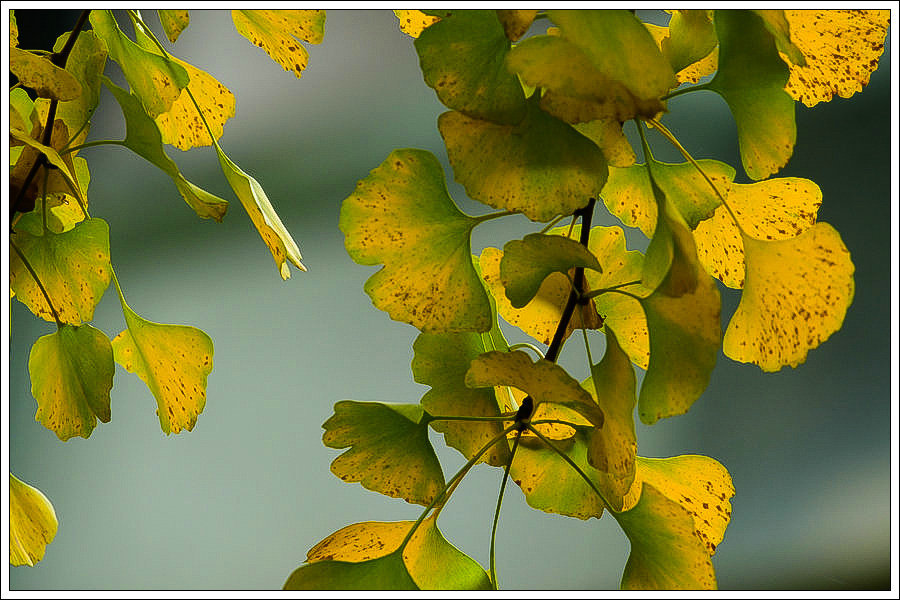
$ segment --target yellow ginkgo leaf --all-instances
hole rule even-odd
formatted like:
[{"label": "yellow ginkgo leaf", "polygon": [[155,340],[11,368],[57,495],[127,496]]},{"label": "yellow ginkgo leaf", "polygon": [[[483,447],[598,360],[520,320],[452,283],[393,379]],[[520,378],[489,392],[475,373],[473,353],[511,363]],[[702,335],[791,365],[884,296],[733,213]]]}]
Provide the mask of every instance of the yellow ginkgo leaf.
[{"label": "yellow ginkgo leaf", "polygon": [[811,107],[820,102],[830,101],[836,94],[845,99],[862,90],[877,67],[879,58],[882,54],[891,10],[784,10],[790,29],[790,39],[800,49],[806,60],[806,66],[790,65],[790,77],[785,88],[791,97]]},{"label": "yellow ginkgo leaf", "polygon": [[175,43],[180,34],[187,28],[190,22],[190,16],[188,10],[161,9],[157,11],[159,18],[167,37],[171,43]]},{"label": "yellow ginkgo leaf", "polygon": [[232,10],[232,18],[237,31],[252,43],[265,51],[272,59],[286,70],[292,71],[299,79],[308,62],[308,52],[297,40],[315,44],[321,43],[324,37],[325,10]]},{"label": "yellow ginkgo leaf", "polygon": [[436,16],[428,15],[419,10],[395,10],[393,11],[399,22],[399,27],[402,32],[413,38],[418,38],[422,31],[440,19]]},{"label": "yellow ginkgo leaf", "polygon": [[61,101],[68,101],[77,98],[82,92],[82,86],[75,77],[67,71],[55,65],[47,58],[38,56],[15,47],[10,47],[10,57],[9,62],[10,70],[18,79],[23,86],[33,89],[39,97],[50,98]]},{"label": "yellow ginkgo leaf", "polygon": [[10,472],[9,477],[9,535],[10,565],[15,566],[27,565],[33,566],[44,557],[46,546],[52,542],[58,529],[58,521],[53,506],[41,491],[21,481]]},{"label": "yellow ginkgo leaf", "polygon": [[576,123],[572,126],[580,133],[595,143],[600,149],[610,166],[619,167],[627,167],[634,164],[636,159],[634,151],[622,129],[622,123],[613,118],[603,118],[582,123]]}]

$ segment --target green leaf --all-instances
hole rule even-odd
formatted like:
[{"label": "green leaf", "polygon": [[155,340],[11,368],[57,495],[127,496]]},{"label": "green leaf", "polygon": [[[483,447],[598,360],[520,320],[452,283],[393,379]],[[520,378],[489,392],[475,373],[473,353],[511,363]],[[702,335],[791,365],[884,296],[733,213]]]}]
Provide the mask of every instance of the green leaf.
[{"label": "green leaf", "polygon": [[538,13],[538,9],[522,10],[501,10],[496,11],[499,20],[503,26],[506,35],[510,41],[515,42],[528,31]]},{"label": "green leaf", "polygon": [[[107,61],[107,46],[91,31],[81,31],[69,55],[66,65],[66,71],[70,73],[80,82],[82,93],[75,99],[59,103],[57,110],[57,117],[63,120],[70,131],[77,132],[90,120],[99,102],[101,86],[101,77]],[[71,34],[65,33],[56,40],[53,48],[55,52],[61,52]]]},{"label": "green leaf", "polygon": [[52,63],[49,58],[39,56],[16,47],[10,47],[9,68],[10,72],[15,75],[23,86],[33,89],[38,97],[49,98],[61,101],[75,100],[82,92],[82,87],[78,80],[70,73]]},{"label": "green leaf", "polygon": [[100,331],[86,324],[79,327],[64,325],[56,332],[39,338],[33,346],[29,358],[29,369],[32,385],[32,393],[39,405],[34,419],[56,433],[61,440],[66,441],[73,436],[89,437],[96,425],[97,419],[105,423],[110,421],[110,396],[115,368],[110,340]]},{"label": "green leaf", "polygon": [[[15,88],[9,92],[9,110],[10,128],[18,130],[21,134],[26,135],[30,133],[39,123],[34,104],[27,91],[22,88]],[[10,164],[15,164],[12,160]]]},{"label": "green leaf", "polygon": [[175,43],[180,34],[187,28],[190,22],[189,10],[160,9],[157,12],[162,26],[170,42]]},{"label": "green leaf", "polygon": [[792,65],[805,66],[806,62],[802,52],[791,40],[791,36],[790,25],[788,21],[784,10],[766,9],[758,9],[753,11],[756,14],[761,18],[769,32],[774,36],[779,53],[785,56]]},{"label": "green leaf", "polygon": [[710,10],[673,10],[668,26],[668,35],[661,43],[662,52],[668,59],[673,69],[676,73],[704,58],[712,52],[718,43],[710,16]]},{"label": "green leaf", "polygon": [[157,413],[162,431],[167,434],[180,433],[183,429],[192,430],[199,415],[205,407],[207,378],[213,367],[213,344],[209,336],[199,329],[190,326],[155,323],[144,319],[131,310],[120,295],[127,328],[114,338],[112,344],[115,361],[128,371],[137,375],[144,381],[157,401]]},{"label": "green leaf", "polygon": [[517,77],[506,68],[505,60],[510,48],[510,42],[494,10],[455,10],[439,12],[440,20],[422,31],[414,44],[420,60],[420,65],[426,84],[433,88],[444,105],[471,117],[504,124],[518,123],[525,117],[526,109],[525,96]]},{"label": "green leaf", "polygon": [[345,482],[360,482],[365,488],[388,496],[401,498],[411,503],[426,505],[433,501],[444,486],[443,472],[428,437],[428,418],[421,407],[417,405],[346,401],[335,403],[334,413],[324,424],[323,444],[331,448],[350,448],[331,463],[331,471]]},{"label": "green leaf", "polygon": [[591,197],[597,197],[606,182],[606,160],[598,147],[567,124],[545,113],[533,102],[529,102],[525,118],[515,125],[497,124],[468,117],[458,112],[449,112],[441,115],[438,122],[457,181],[465,186],[469,196],[496,208],[520,212],[535,221],[549,221],[558,215],[566,215],[585,206]]},{"label": "green leaf", "polygon": [[10,565],[15,566],[27,565],[32,567],[44,557],[47,545],[51,543],[55,536],[58,528],[58,521],[53,506],[41,491],[23,482],[10,473],[9,478],[9,533]]},{"label": "green leaf", "polygon": [[122,109],[126,122],[126,130],[125,145],[137,154],[156,166],[172,178],[177,188],[188,205],[202,218],[211,218],[220,223],[227,210],[228,202],[194,185],[183,176],[178,167],[165,153],[161,136],[156,122],[145,113],[138,97],[118,87],[110,80],[104,77],[103,82],[112,93]]},{"label": "green leaf", "polygon": [[720,45],[718,71],[707,87],[722,96],[729,106],[736,122],[741,156],[745,171],[750,178],[756,180],[764,179],[780,170],[791,157],[796,139],[796,131],[794,101],[784,90],[789,76],[788,68],[780,58],[774,39],[762,20],[752,12],[743,10],[722,10],[715,13],[716,30]]},{"label": "green leaf", "polygon": [[[34,270],[50,298],[59,319],[62,323],[76,325],[92,320],[94,311],[109,283],[111,275],[108,225],[102,219],[94,218],[84,221],[66,233],[56,234],[49,232],[39,235],[25,231],[14,231],[10,237]],[[56,321],[39,286],[16,253],[10,252],[10,286],[18,298],[36,315],[48,321]]]},{"label": "green leaf", "polygon": [[324,10],[231,10],[232,17],[236,30],[253,44],[265,51],[268,56],[287,71],[292,71],[299,79],[308,62],[308,52],[297,40],[313,44],[321,43],[324,37],[326,14]]},{"label": "green leaf", "polygon": [[486,331],[491,328],[491,312],[489,300],[471,260],[470,233],[478,221],[460,212],[447,192],[441,165],[430,152],[412,149],[400,149],[392,152],[385,161],[358,184],[354,192],[342,204],[339,226],[345,237],[346,250],[355,262],[366,265],[384,264],[383,268],[366,280],[365,289],[376,307],[387,312],[392,319],[412,324],[423,332]]}]

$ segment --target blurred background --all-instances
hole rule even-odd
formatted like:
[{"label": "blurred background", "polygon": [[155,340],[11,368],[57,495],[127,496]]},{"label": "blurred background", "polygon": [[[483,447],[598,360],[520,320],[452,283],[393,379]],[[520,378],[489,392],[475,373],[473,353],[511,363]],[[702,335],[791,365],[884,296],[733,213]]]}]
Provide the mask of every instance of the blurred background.
[{"label": "blurred background", "polygon": [[[322,425],[339,399],[416,403],[428,388],[414,382],[409,367],[416,330],[373,308],[362,284],[377,268],[355,265],[346,254],[337,221],[341,202],[395,147],[431,150],[445,165],[451,195],[470,215],[487,212],[454,183],[435,119],[446,110],[422,79],[411,38],[401,33],[390,10],[328,10],[324,43],[309,47],[310,63],[299,81],[236,33],[228,11],[196,11],[172,52],[219,79],[236,95],[237,109],[220,143],[233,160],[260,182],[300,248],[309,271],[283,282],[266,247],[223,178],[212,149],[166,150],[191,181],[232,202],[223,224],[197,219],[166,175],[120,146],[84,150],[91,166],[90,211],[109,222],[112,260],[130,306],[148,320],[196,325],[213,338],[215,353],[206,407],[193,431],[167,437],[159,428],[154,398],[141,380],[117,366],[110,423],[100,425],[89,438],[63,442],[37,422],[27,367],[30,346],[54,326],[38,320],[18,301],[12,300],[9,377],[9,462],[12,473],[47,494],[60,521],[58,534],[38,566],[9,568],[11,590],[262,590],[279,588],[316,542],[345,525],[359,521],[416,519],[419,508],[339,481],[328,468],[339,453],[321,444]],[[891,257],[890,46],[864,92],[809,109],[797,104],[798,139],[793,159],[779,175],[811,178],[823,189],[824,201],[818,218],[837,227],[856,264],[856,295],[842,328],[800,366],[771,375],[721,356],[708,388],[688,414],[637,428],[641,456],[709,455],[726,465],[736,485],[732,522],[714,558],[720,589],[889,589],[891,563]],[[613,519],[580,521],[531,510],[515,486],[508,488],[496,538],[501,589],[617,589],[629,544]],[[723,100],[709,91],[673,99],[665,122],[696,158],[717,158],[740,169],[734,123]],[[487,567],[491,521],[502,472],[481,465],[466,478],[441,516],[441,529],[451,542]],[[46,48],[77,20],[78,11],[17,11],[22,48]],[[502,244],[537,228],[515,218],[491,222],[476,231],[473,249]],[[123,139],[125,126],[117,104],[105,89],[90,139]],[[107,290],[92,323],[112,338],[125,327],[115,292]],[[577,377],[587,376],[580,343],[565,347],[560,361]],[[448,478],[464,462],[433,436]],[[723,328],[737,305],[740,295],[723,287]],[[681,162],[661,139],[651,139],[659,159]],[[154,11],[145,11],[145,18],[163,39]],[[640,233],[629,232],[631,247],[644,248]],[[614,224],[614,219],[598,211],[595,223]],[[512,342],[525,338],[507,329]]]}]

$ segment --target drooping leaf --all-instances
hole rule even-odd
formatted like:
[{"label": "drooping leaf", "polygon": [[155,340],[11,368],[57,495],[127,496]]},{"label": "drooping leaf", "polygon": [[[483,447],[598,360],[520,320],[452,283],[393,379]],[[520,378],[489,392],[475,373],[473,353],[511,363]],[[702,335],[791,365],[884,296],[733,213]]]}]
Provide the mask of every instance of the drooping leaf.
[{"label": "drooping leaf", "polygon": [[[107,61],[107,47],[92,31],[81,31],[68,57],[65,70],[70,73],[81,83],[81,94],[75,99],[59,103],[57,107],[57,117],[65,122],[70,132],[81,131],[86,134],[89,128],[84,126],[88,123],[99,102],[101,83],[101,77]],[[68,41],[69,33],[65,33],[58,38],[53,46],[54,52],[60,52]]]},{"label": "drooping leaf", "polygon": [[9,535],[10,565],[15,566],[27,565],[32,566],[43,559],[47,546],[54,540],[58,527],[58,521],[53,506],[41,491],[23,482],[10,473],[9,478]]},{"label": "drooping leaf", "polygon": [[170,176],[187,204],[202,218],[212,218],[220,223],[227,210],[228,202],[200,188],[187,180],[180,171],[177,165],[166,155],[162,145],[162,139],[156,122],[145,113],[138,98],[115,85],[110,79],[104,77],[103,82],[112,93],[122,109],[126,122],[126,134],[124,142],[126,146]]},{"label": "drooping leaf", "polygon": [[306,562],[293,572],[284,585],[284,590],[491,590],[490,579],[482,567],[447,541],[436,526],[436,513],[423,521],[404,548],[399,547],[413,525],[412,521],[390,522],[366,522],[350,525],[330,535],[310,550]]},{"label": "drooping leaf", "polygon": [[754,11],[763,21],[765,25],[775,38],[776,46],[781,54],[785,57],[790,65],[805,66],[805,58],[801,50],[792,42],[791,37],[790,25],[786,17],[786,11],[778,9],[755,9]]},{"label": "drooping leaf", "polygon": [[398,18],[400,30],[413,38],[418,38],[422,31],[426,28],[439,20],[439,17],[426,14],[419,10],[410,10],[393,10],[394,14]]},{"label": "drooping leaf", "polygon": [[49,58],[39,56],[11,45],[9,62],[10,72],[16,76],[22,85],[34,90],[38,97],[49,98],[62,101],[74,100],[82,93],[81,84],[73,75],[51,62]]},{"label": "drooping leaf", "polygon": [[[27,134],[33,130],[39,124],[35,110],[34,103],[28,95],[27,91],[22,88],[15,88],[9,92],[9,114],[10,128],[18,131],[23,134]],[[12,160],[10,164],[15,164]]]},{"label": "drooping leaf", "polygon": [[422,31],[414,43],[426,84],[433,88],[444,105],[471,117],[503,124],[516,124],[525,117],[526,105],[524,92],[516,76],[505,68],[505,60],[510,48],[510,43],[495,10],[454,10],[439,12],[440,20]]},{"label": "drooping leaf", "polygon": [[780,170],[791,157],[796,139],[796,126],[794,116],[794,101],[784,90],[789,75],[788,68],[780,58],[774,39],[760,17],[747,10],[723,10],[715,12],[715,23],[720,46],[718,71],[707,87],[720,94],[729,106],[736,123],[741,156],[745,171],[751,179],[760,180]]},{"label": "drooping leaf", "polygon": [[515,42],[519,40],[529,29],[538,13],[538,9],[520,10],[497,9],[497,14],[498,18],[503,26],[506,35],[510,41]]},{"label": "drooping leaf", "polygon": [[350,448],[332,462],[330,471],[346,482],[360,482],[365,488],[388,496],[401,498],[411,503],[428,505],[444,487],[444,478],[440,463],[428,438],[428,418],[421,407],[417,405],[368,402],[341,401],[334,405],[334,413],[324,424],[323,444],[332,448]]},{"label": "drooping leaf", "polygon": [[521,212],[534,221],[548,221],[559,215],[566,215],[586,205],[590,197],[597,197],[606,181],[606,162],[599,148],[567,124],[546,114],[533,102],[529,102],[524,119],[513,126],[470,118],[459,112],[443,113],[438,122],[457,181],[464,185],[470,197],[497,208]]},{"label": "drooping leaf", "polygon": [[668,35],[661,41],[661,50],[668,60],[676,74],[706,57],[714,50],[718,43],[709,10],[673,10],[668,26]]},{"label": "drooping leaf", "polygon": [[595,143],[601,150],[609,166],[620,167],[628,167],[635,163],[636,158],[632,147],[622,129],[622,124],[616,118],[601,118],[596,120],[573,124],[574,129]]},{"label": "drooping leaf", "polygon": [[287,71],[291,71],[299,78],[308,63],[308,51],[298,40],[313,44],[321,43],[324,37],[326,15],[324,10],[232,10],[231,14],[236,30],[253,44],[263,49],[270,58],[280,65]]},{"label": "drooping leaf", "polygon": [[811,107],[820,102],[830,100],[836,95],[847,99],[868,84],[870,75],[877,67],[879,58],[882,54],[890,16],[890,10],[784,10],[785,16],[790,28],[790,39],[803,54],[807,65],[799,66],[795,63],[790,66],[790,76],[785,89],[791,97]]},{"label": "drooping leaf", "polygon": [[[20,157],[10,175],[11,183],[17,183],[24,180],[34,161],[38,159],[39,155],[43,155],[52,167],[49,174],[46,191],[41,183],[41,189],[47,193],[60,192],[66,192],[79,193],[81,188],[74,174],[74,167],[72,153],[68,154],[64,157],[60,156],[56,148],[61,147],[68,141],[68,132],[63,121],[56,119],[54,123],[50,147],[37,141],[32,137],[21,132],[11,129],[10,134],[11,141],[19,142],[27,146]],[[37,189],[38,182],[34,181],[31,188]]]},{"label": "drooping leaf", "polygon": [[180,34],[187,28],[190,22],[189,10],[159,9],[157,12],[162,26],[170,42],[175,43]]},{"label": "drooping leaf", "polygon": [[[91,320],[95,309],[108,285],[111,277],[108,225],[102,219],[94,218],[82,222],[71,230],[63,233],[14,231],[9,238],[17,246],[33,269],[50,298],[59,320],[63,323],[77,325]],[[56,321],[43,293],[17,253],[10,252],[10,286],[20,300],[36,315],[50,322]]]},{"label": "drooping leaf", "polygon": [[[698,83],[701,78],[711,75],[718,69],[718,41],[715,39],[715,46],[707,55],[677,71],[676,76],[677,84],[690,83]],[[661,52],[665,55],[668,48],[664,49],[665,45],[673,43],[670,37],[671,32],[669,27],[656,25],[651,23],[644,23],[645,27],[651,35]],[[690,51],[695,51],[702,46],[701,39],[691,38],[682,41]],[[685,34],[689,34],[690,28],[681,31]],[[678,13],[683,11],[672,11],[673,15]]]},{"label": "drooping leaf", "polygon": [[410,323],[424,332],[487,331],[491,326],[491,310],[487,295],[472,263],[470,244],[471,230],[479,221],[460,212],[447,193],[441,165],[433,155],[424,150],[400,149],[393,151],[383,163],[362,180],[342,205],[339,226],[345,237],[345,246],[352,259],[363,265],[385,264],[383,268],[366,280],[365,289],[376,307],[387,312],[392,319]]},{"label": "drooping leaf", "polygon": [[168,434],[192,430],[199,415],[205,407],[207,378],[213,367],[213,343],[207,334],[192,326],[155,323],[144,319],[131,310],[120,296],[127,328],[112,340],[112,345],[115,361],[128,371],[137,375],[144,381],[157,401],[157,413],[162,431]]},{"label": "drooping leaf", "polygon": [[110,396],[115,368],[112,349],[107,335],[85,323],[77,328],[65,324],[55,332],[38,339],[33,346],[29,358],[29,369],[32,385],[32,393],[39,405],[34,418],[65,441],[77,435],[88,439],[99,420],[105,423],[111,419]]},{"label": "drooping leaf", "polygon": [[746,235],[742,236],[746,273],[741,301],[727,328],[723,347],[725,354],[734,360],[757,364],[763,371],[776,371],[787,365],[794,367],[805,361],[808,351],[818,346],[840,328],[854,295],[854,267],[847,249],[836,230],[825,222],[819,222],[796,237],[771,241],[763,241]]}]

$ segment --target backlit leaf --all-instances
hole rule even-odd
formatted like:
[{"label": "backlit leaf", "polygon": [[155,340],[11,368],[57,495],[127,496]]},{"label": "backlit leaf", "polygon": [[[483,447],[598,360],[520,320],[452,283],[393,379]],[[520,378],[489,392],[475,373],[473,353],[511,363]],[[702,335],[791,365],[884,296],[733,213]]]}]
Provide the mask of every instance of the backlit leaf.
[{"label": "backlit leaf", "polygon": [[600,149],[610,166],[619,167],[627,167],[633,164],[636,160],[633,148],[623,132],[621,123],[613,118],[602,118],[596,120],[573,124],[574,129],[595,143]]},{"label": "backlit leaf", "polygon": [[[55,169],[50,169],[47,185],[46,192],[66,192],[79,193],[81,187],[75,177],[74,170],[73,157],[70,152],[64,157],[60,156],[56,148],[60,148],[68,142],[68,131],[65,125],[61,120],[57,119],[54,123],[50,146],[45,145],[30,136],[18,131],[11,129],[10,133],[11,143],[22,143],[27,146],[20,157],[10,175],[11,182],[18,182],[24,180],[33,163],[43,154],[46,159]],[[31,185],[36,188],[38,184],[35,180]],[[42,128],[34,132],[38,134],[42,133]]]},{"label": "backlit leaf", "polygon": [[157,401],[157,413],[162,431],[167,434],[180,433],[183,429],[192,430],[199,415],[205,407],[207,378],[213,367],[213,345],[209,336],[199,329],[190,326],[155,323],[144,319],[131,310],[122,300],[124,316],[127,328],[112,340],[115,361],[128,371],[137,375],[144,381]]},{"label": "backlit leaf", "polygon": [[55,536],[58,528],[58,521],[53,506],[41,491],[23,482],[10,473],[9,478],[9,535],[10,565],[15,566],[27,565],[32,567],[44,557],[47,545],[51,543]]},{"label": "backlit leaf", "polygon": [[504,125],[470,118],[458,112],[443,113],[438,122],[457,181],[464,185],[469,196],[494,207],[523,213],[534,221],[548,221],[559,215],[566,215],[586,205],[589,199],[598,195],[606,181],[606,161],[597,146],[568,125],[543,112],[534,102],[529,102],[525,118],[518,125]]},{"label": "backlit leaf", "polygon": [[392,319],[410,323],[424,332],[487,331],[491,326],[491,311],[488,298],[471,260],[470,233],[478,221],[460,212],[447,192],[441,165],[433,155],[424,150],[400,149],[392,152],[386,160],[358,184],[354,192],[343,202],[339,226],[345,237],[345,246],[352,259],[363,265],[385,264],[383,268],[366,280],[365,289],[376,307],[387,312]]},{"label": "backlit leaf", "polygon": [[326,15],[324,10],[231,10],[232,17],[236,30],[253,44],[263,49],[270,58],[280,65],[287,71],[292,71],[299,79],[308,62],[308,52],[298,40],[313,44],[321,43],[324,37]]},{"label": "backlit leaf", "polygon": [[722,10],[715,13],[715,23],[720,45],[718,71],[707,87],[723,96],[730,108],[736,123],[741,156],[745,171],[751,179],[760,180],[780,170],[791,157],[796,139],[796,127],[794,117],[794,101],[784,90],[789,75],[788,68],[780,58],[772,35],[765,26],[761,18],[747,10]]},{"label": "backlit leaf", "polygon": [[708,56],[714,50],[718,43],[713,24],[710,18],[710,10],[673,10],[668,26],[668,34],[661,42],[661,49],[675,72],[678,73]]},{"label": "backlit leaf", "polygon": [[[82,222],[71,230],[60,234],[46,232],[42,235],[21,231],[14,231],[10,237],[31,265],[44,287],[61,322],[76,325],[89,321],[93,318],[94,311],[109,283],[111,275],[108,225],[102,219],[94,218]],[[40,288],[17,254],[10,251],[10,286],[18,298],[36,315],[52,323],[55,319]]]},{"label": "backlit leaf", "polygon": [[367,489],[412,503],[428,505],[444,487],[443,472],[428,437],[428,419],[420,405],[388,404],[369,402],[341,401],[334,405],[334,413],[324,424],[323,444],[332,448],[349,448],[331,463],[331,472],[346,482],[359,482]]},{"label": "backlit leaf", "polygon": [[847,310],[854,296],[854,267],[847,249],[836,230],[825,222],[818,222],[798,236],[782,240],[764,241],[743,235],[743,242],[746,266],[746,277],[740,303],[730,322],[724,338],[724,353],[734,360],[757,364],[763,371],[776,371],[786,365],[794,367],[805,361],[808,351],[818,346],[841,327]]},{"label": "backlit leaf", "polygon": [[162,26],[170,42],[175,43],[180,34],[187,28],[190,22],[189,10],[159,9],[157,12]]},{"label": "backlit leaf", "polygon": [[420,33],[414,44],[420,60],[420,65],[426,84],[433,88],[444,105],[471,117],[499,123],[516,124],[524,118],[526,110],[524,93],[517,77],[506,68],[505,59],[510,49],[510,42],[494,10],[454,10],[440,11],[441,19]]},{"label": "backlit leaf", "polygon": [[[81,83],[81,94],[75,99],[59,103],[57,107],[57,117],[65,122],[69,130],[74,133],[81,130],[85,135],[89,128],[81,129],[91,118],[99,102],[102,74],[107,62],[107,47],[92,31],[81,31],[69,55],[66,65],[66,71],[70,73]],[[66,33],[57,38],[53,48],[58,53],[64,48],[70,34]]]},{"label": "backlit leaf", "polygon": [[15,16],[14,10],[9,10],[9,43],[10,47],[18,47],[18,31],[17,22]]},{"label": "backlit leaf", "polygon": [[498,18],[503,26],[505,32],[510,41],[514,42],[527,32],[539,11],[535,9],[525,10],[510,10],[498,9],[497,14]]},{"label": "backlit leaf", "polygon": [[10,72],[17,77],[20,83],[24,86],[34,90],[38,97],[49,98],[64,101],[76,99],[82,92],[81,85],[72,74],[52,63],[49,58],[39,56],[13,46],[10,47],[9,68]]},{"label": "backlit leaf", "polygon": [[762,18],[765,25],[775,38],[776,46],[781,54],[785,57],[790,65],[805,66],[805,57],[798,47],[791,41],[791,37],[790,25],[786,17],[786,11],[777,9],[756,9],[752,11]]},{"label": "backlit leaf", "polygon": [[110,395],[115,369],[110,341],[104,333],[86,324],[78,327],[64,325],[55,332],[38,339],[33,346],[29,358],[29,369],[32,385],[32,393],[39,405],[34,419],[56,433],[61,440],[65,441],[74,436],[90,437],[98,419],[104,423],[110,420]]},{"label": "backlit leaf", "polygon": [[398,18],[400,30],[413,38],[417,38],[423,30],[439,20],[439,17],[428,15],[419,10],[410,10],[393,10],[394,14]]}]

